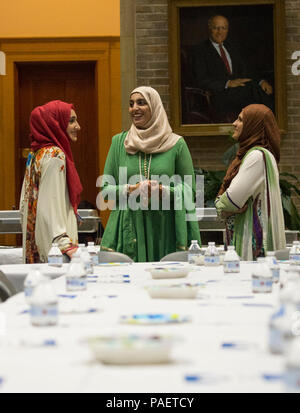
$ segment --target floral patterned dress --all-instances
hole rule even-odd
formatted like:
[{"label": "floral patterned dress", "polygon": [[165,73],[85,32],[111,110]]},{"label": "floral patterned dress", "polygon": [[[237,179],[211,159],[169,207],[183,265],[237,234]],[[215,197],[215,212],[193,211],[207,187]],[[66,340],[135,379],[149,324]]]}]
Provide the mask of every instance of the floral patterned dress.
[{"label": "floral patterned dress", "polygon": [[63,253],[78,243],[77,227],[77,223],[74,211],[70,203],[66,181],[66,168],[65,155],[61,149],[54,146],[42,148],[35,152],[30,152],[27,161],[20,202],[20,209],[22,225],[23,241],[23,262],[30,263],[47,262],[48,254],[52,243],[56,242]]}]

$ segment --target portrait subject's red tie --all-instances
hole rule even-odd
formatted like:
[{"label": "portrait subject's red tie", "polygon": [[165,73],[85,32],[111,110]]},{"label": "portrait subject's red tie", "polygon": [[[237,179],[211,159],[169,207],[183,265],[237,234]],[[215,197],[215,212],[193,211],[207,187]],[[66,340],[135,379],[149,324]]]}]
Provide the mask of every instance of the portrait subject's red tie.
[{"label": "portrait subject's red tie", "polygon": [[224,50],[221,44],[219,44],[220,51],[222,59],[224,63],[229,74],[231,74],[232,73],[230,67],[229,63]]}]

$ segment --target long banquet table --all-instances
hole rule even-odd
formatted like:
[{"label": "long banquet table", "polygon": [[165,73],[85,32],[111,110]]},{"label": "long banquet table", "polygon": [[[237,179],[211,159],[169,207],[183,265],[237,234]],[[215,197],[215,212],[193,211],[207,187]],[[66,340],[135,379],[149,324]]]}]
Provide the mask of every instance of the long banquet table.
[{"label": "long banquet table", "polygon": [[[58,296],[60,312],[58,326],[36,327],[31,325],[28,307],[23,292],[18,293],[0,305],[0,393],[30,392],[107,393],[157,393],[252,392],[286,392],[282,378],[285,367],[285,356],[271,354],[268,347],[268,322],[278,303],[279,284],[274,284],[272,293],[253,294],[251,287],[251,273],[256,264],[242,262],[240,274],[224,274],[222,267],[194,267],[187,277],[175,280],[153,280],[147,268],[168,263],[140,263],[121,265],[100,265],[95,267],[93,276],[89,277],[87,291],[75,292],[66,291],[65,274],[51,281]],[[130,365],[126,366],[103,364],[95,359],[86,341],[86,338],[111,333],[151,334],[156,335],[167,334],[176,338],[172,351],[172,359],[170,363],[155,365]],[[175,282],[203,282],[196,299],[158,299],[150,297],[144,286],[168,283]],[[154,325],[129,325],[120,323],[120,317],[125,313],[168,313],[191,316],[190,322],[174,324]],[[109,283],[99,282],[102,274],[130,274],[131,283]],[[19,273],[29,268],[21,264]],[[41,269],[46,271],[48,264],[43,264]],[[54,345],[42,345],[50,340]]]}]

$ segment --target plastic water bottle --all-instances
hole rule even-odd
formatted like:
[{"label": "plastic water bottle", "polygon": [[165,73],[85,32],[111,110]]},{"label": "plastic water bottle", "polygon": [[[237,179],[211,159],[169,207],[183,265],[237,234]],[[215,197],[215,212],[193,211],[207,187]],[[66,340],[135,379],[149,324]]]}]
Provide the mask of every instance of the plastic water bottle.
[{"label": "plastic water bottle", "polygon": [[300,265],[300,241],[293,241],[293,243],[289,253],[289,260],[291,265]]},{"label": "plastic water bottle", "polygon": [[279,285],[281,290],[285,289],[288,286],[292,285],[300,279],[300,267],[295,265],[290,265],[286,268],[281,270],[280,275],[280,283]]},{"label": "plastic water bottle", "polygon": [[57,243],[52,243],[52,246],[48,254],[48,265],[57,267],[61,267],[63,263],[63,256],[59,248]]},{"label": "plastic water bottle", "polygon": [[275,283],[279,282],[280,274],[280,268],[277,262],[274,251],[269,251],[267,252],[266,261],[272,273],[273,278],[273,282]]},{"label": "plastic water bottle", "polygon": [[294,316],[298,314],[300,302],[299,288],[300,282],[298,278],[296,278],[287,282],[279,291],[278,297],[279,299],[279,304],[275,312],[271,316],[269,322],[269,348],[271,353],[280,354],[285,354],[298,334],[294,329],[300,326],[298,321]]},{"label": "plastic water bottle", "polygon": [[93,266],[97,266],[98,264],[98,253],[96,248],[94,242],[88,242],[87,251],[88,251],[90,255],[92,260],[92,264]]},{"label": "plastic water bottle", "polygon": [[223,267],[224,273],[239,273],[240,271],[240,259],[238,255],[235,250],[235,246],[228,246],[228,248],[225,254],[223,263]]},{"label": "plastic water bottle", "polygon": [[39,283],[35,288],[33,292],[32,297],[30,301],[30,308],[31,324],[35,326],[49,326],[56,325],[58,321],[58,299],[52,286],[51,281],[46,279]]},{"label": "plastic water bottle", "polygon": [[93,274],[93,265],[92,258],[85,245],[86,244],[79,244],[79,248],[77,252],[79,253],[81,261],[82,261],[84,268],[86,274]]},{"label": "plastic water bottle", "polygon": [[87,290],[87,275],[85,270],[81,259],[79,255],[74,254],[71,260],[68,271],[65,277],[66,277],[66,289],[69,291]]},{"label": "plastic water bottle", "polygon": [[300,393],[300,356],[299,358],[300,350],[300,339],[299,337],[294,340],[287,353],[285,359],[285,370],[283,375],[285,387],[285,392],[290,393]]},{"label": "plastic water bottle", "polygon": [[199,245],[197,240],[192,240],[188,252],[188,263],[194,265],[200,265],[201,259],[201,249]]},{"label": "plastic water bottle", "polygon": [[286,309],[283,305],[279,310],[272,315],[269,321],[269,349],[271,353],[276,354],[282,354],[286,353],[290,346],[295,336],[292,329],[293,325],[291,314],[287,313]]},{"label": "plastic water bottle", "polygon": [[33,292],[36,286],[41,282],[46,280],[46,277],[42,275],[41,271],[40,271],[39,267],[34,267],[32,266],[24,281],[24,288],[25,300],[29,303],[30,303]]},{"label": "plastic water bottle", "polygon": [[73,256],[77,255],[75,256],[80,256],[82,252],[86,247],[84,243],[80,243],[79,242],[78,247],[77,251],[73,254]]},{"label": "plastic water bottle", "polygon": [[257,258],[257,264],[256,264],[252,274],[252,292],[255,293],[268,293],[272,292],[273,281],[273,277],[270,269],[265,260],[266,259],[262,257],[258,257],[260,258]]},{"label": "plastic water bottle", "polygon": [[80,258],[82,255],[82,254],[86,247],[84,243],[80,243],[79,245],[78,243],[78,248],[76,252],[71,256],[74,257],[75,257],[75,256]]},{"label": "plastic water bottle", "polygon": [[219,252],[215,245],[215,242],[208,242],[208,246],[205,252],[204,257],[204,265],[207,266],[218,266],[220,263],[220,257]]}]

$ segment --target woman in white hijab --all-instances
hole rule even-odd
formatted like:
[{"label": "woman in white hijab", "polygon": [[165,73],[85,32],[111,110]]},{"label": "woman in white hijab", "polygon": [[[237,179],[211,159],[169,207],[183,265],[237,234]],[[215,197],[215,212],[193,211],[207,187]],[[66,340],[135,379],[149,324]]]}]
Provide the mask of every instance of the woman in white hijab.
[{"label": "woman in white hijab", "polygon": [[[183,138],[173,133],[168,121],[161,99],[157,91],[150,87],[138,87],[131,92],[129,106],[129,113],[132,119],[132,124],[130,130],[114,136],[107,158],[101,185],[103,200],[115,200],[100,246],[102,250],[115,251],[121,252],[129,256],[135,261],[143,262],[148,261],[158,261],[164,256],[172,252],[183,250],[187,250],[192,240],[197,240],[200,244],[200,234],[195,212],[195,180],[191,155]],[[102,204],[107,207],[106,203]]]}]

